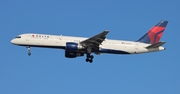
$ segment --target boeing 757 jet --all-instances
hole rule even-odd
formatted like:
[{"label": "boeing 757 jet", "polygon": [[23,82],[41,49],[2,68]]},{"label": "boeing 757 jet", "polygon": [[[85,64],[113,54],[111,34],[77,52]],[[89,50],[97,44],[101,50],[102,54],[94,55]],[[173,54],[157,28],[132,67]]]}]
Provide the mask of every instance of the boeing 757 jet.
[{"label": "boeing 757 jet", "polygon": [[92,63],[93,61],[94,56],[90,54],[92,54],[93,53],[98,55],[106,53],[109,54],[136,54],[154,52],[164,50],[165,50],[165,48],[161,46],[166,42],[161,42],[160,39],[161,38],[166,26],[168,23],[168,21],[166,21],[162,20],[153,27],[143,36],[139,39],[135,41],[116,40],[108,39],[107,40],[106,35],[110,32],[106,30],[94,36],[89,38],[79,37],[69,36],[55,35],[41,34],[37,34],[31,33],[18,35],[18,36],[11,40],[11,43],[19,46],[23,46],[27,47],[29,56],[31,55],[30,48],[30,47],[34,47],[51,48],[61,49],[65,50],[65,57],[70,58],[74,58],[86,55],[86,62],[88,62]]}]

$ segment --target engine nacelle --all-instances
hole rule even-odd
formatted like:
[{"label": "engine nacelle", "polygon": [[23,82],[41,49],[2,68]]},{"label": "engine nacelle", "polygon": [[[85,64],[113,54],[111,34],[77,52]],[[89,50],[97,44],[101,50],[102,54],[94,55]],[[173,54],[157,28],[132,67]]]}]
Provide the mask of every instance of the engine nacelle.
[{"label": "engine nacelle", "polygon": [[80,56],[84,56],[84,53],[71,52],[65,51],[65,57],[68,58],[75,58]]},{"label": "engine nacelle", "polygon": [[67,42],[66,45],[66,51],[75,51],[79,49],[83,49],[83,47],[79,45],[78,44],[78,43],[71,42]]}]

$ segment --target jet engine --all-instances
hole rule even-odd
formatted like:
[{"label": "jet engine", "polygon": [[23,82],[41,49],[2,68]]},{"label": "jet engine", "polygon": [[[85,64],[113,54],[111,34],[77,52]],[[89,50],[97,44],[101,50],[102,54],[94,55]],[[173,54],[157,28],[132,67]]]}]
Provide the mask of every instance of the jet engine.
[{"label": "jet engine", "polygon": [[76,51],[80,49],[84,49],[83,48],[80,44],[79,46],[78,43],[71,42],[67,42],[66,45],[66,51]]},{"label": "jet engine", "polygon": [[75,58],[80,56],[84,56],[84,53],[81,53],[77,51],[80,50],[84,48],[83,46],[79,45],[78,44],[78,43],[71,42],[67,42],[66,45],[65,53],[65,57],[70,58]]}]

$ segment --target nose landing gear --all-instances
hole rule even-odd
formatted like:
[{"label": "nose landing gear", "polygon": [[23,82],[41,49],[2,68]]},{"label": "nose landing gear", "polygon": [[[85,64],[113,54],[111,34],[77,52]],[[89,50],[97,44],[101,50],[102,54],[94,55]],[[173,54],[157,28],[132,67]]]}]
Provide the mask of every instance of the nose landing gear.
[{"label": "nose landing gear", "polygon": [[30,46],[25,47],[28,49],[28,54],[30,57],[31,54],[30,50]]}]

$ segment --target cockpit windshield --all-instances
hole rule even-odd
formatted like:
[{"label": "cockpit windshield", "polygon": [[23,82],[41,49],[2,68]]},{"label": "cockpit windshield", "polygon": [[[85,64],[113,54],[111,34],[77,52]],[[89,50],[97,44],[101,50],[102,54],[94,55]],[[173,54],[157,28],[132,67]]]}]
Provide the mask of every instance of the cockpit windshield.
[{"label": "cockpit windshield", "polygon": [[17,38],[21,38],[21,36],[16,36],[18,37],[14,37]]}]

